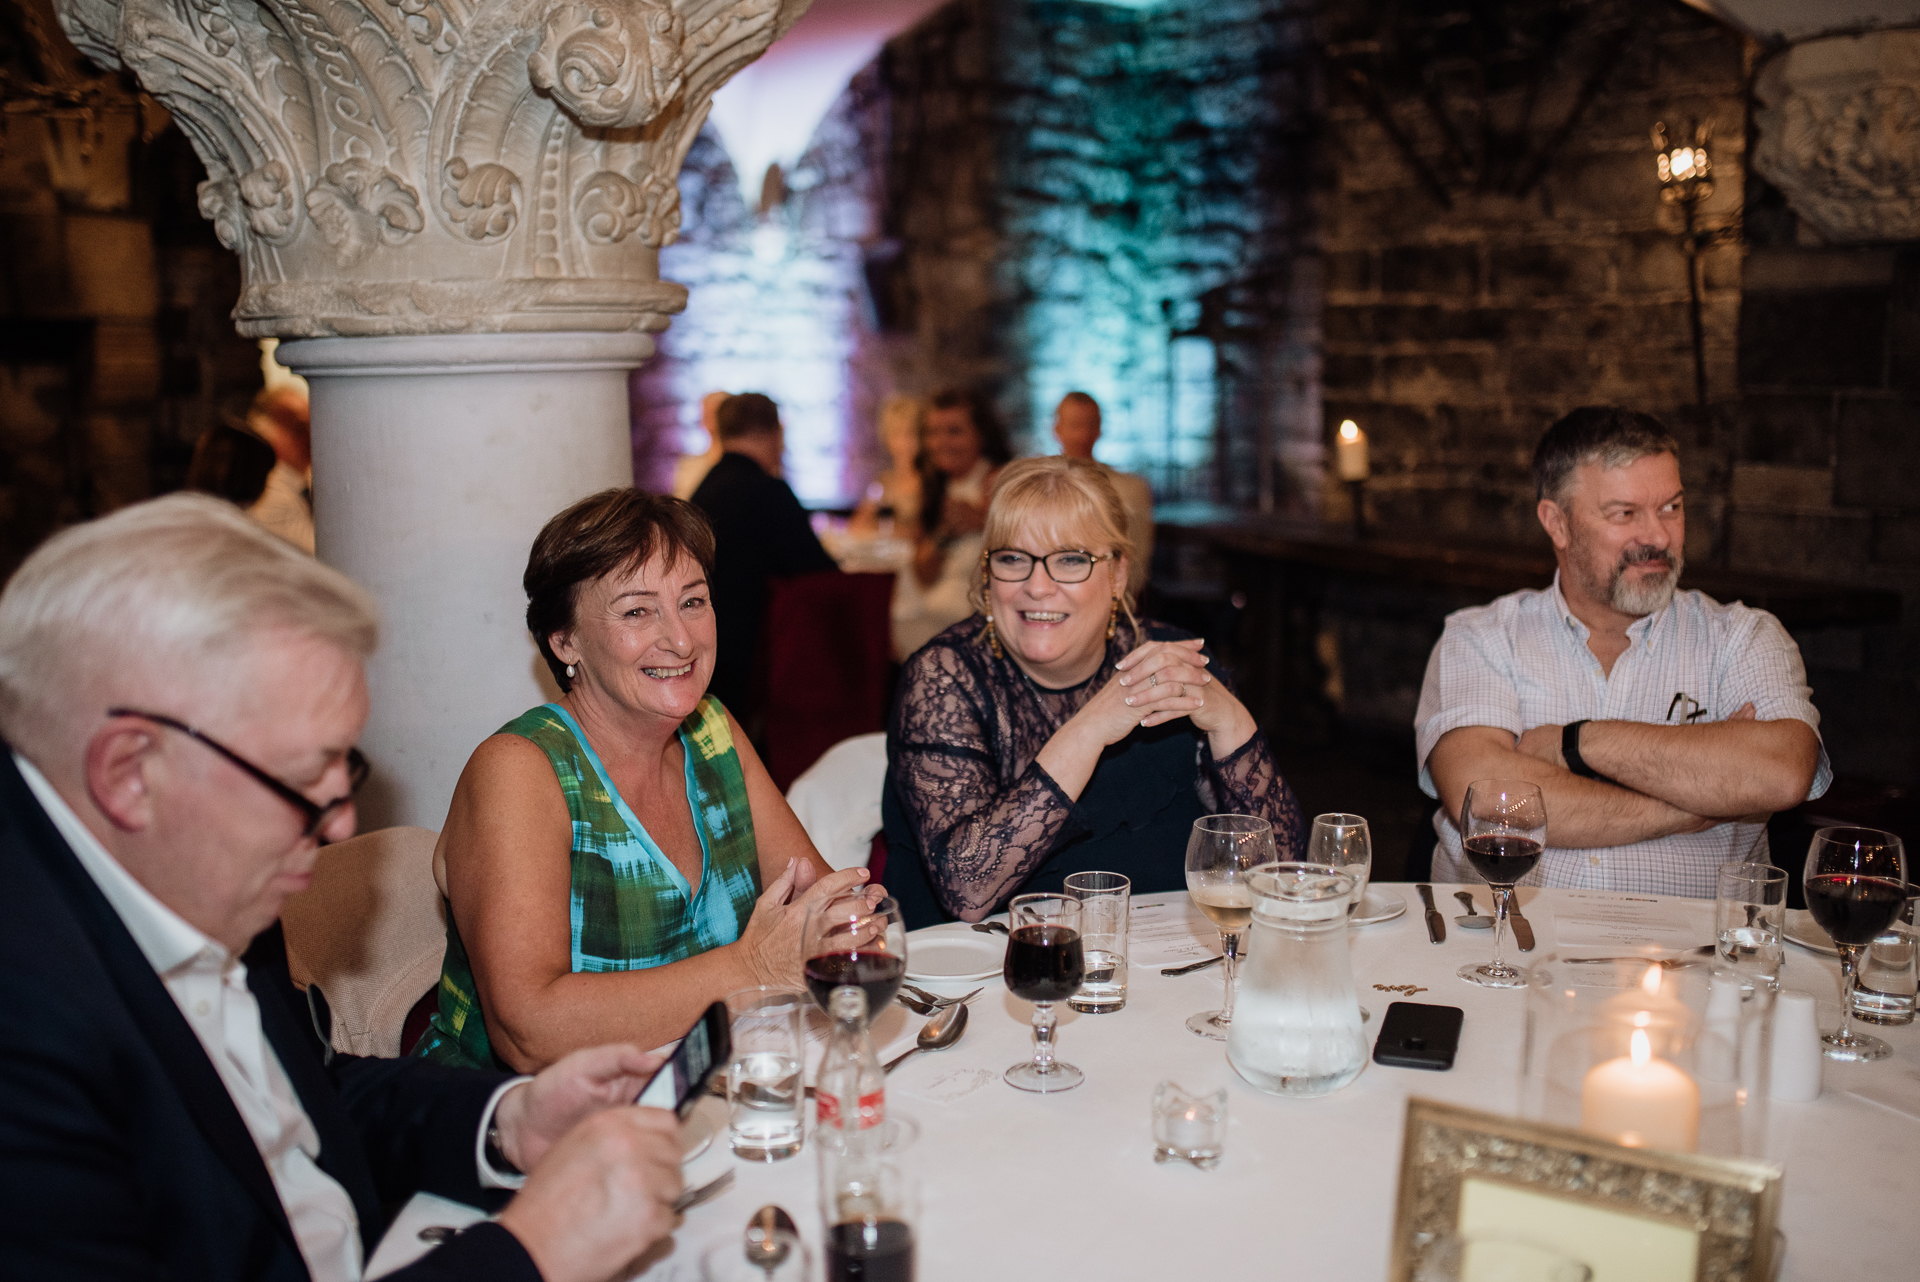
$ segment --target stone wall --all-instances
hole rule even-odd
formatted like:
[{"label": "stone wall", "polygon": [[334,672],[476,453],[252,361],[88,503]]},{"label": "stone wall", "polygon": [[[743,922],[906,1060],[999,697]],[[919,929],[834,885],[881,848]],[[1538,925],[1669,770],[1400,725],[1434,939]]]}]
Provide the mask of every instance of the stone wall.
[{"label": "stone wall", "polygon": [[636,376],[636,451],[645,475],[658,475],[675,448],[693,448],[697,397],[709,389],[764,390],[782,402],[789,430],[789,475],[804,499],[824,506],[852,500],[879,462],[871,437],[872,410],[886,394],[973,383],[993,395],[1022,448],[1048,450],[1051,407],[1070,388],[1092,391],[1107,411],[1103,458],[1150,473],[1164,496],[1257,498],[1259,435],[1317,468],[1317,262],[1305,241],[1313,62],[1294,0],[1181,1],[1141,10],[1057,0],[955,0],[897,39],[852,84],[786,181],[787,195],[762,213],[744,207],[725,156],[710,133],[697,143],[683,175],[683,239],[662,253],[662,274],[693,287],[689,308],[662,339],[663,360]]},{"label": "stone wall", "polygon": [[1308,248],[1309,146],[1316,78],[1304,6],[1284,0],[1185,1],[1138,9],[1095,4],[958,0],[888,47],[880,69],[892,101],[885,256],[876,275],[883,317],[913,338],[900,377],[921,386],[961,380],[985,384],[1029,447],[1048,450],[1051,406],[1076,386],[1101,399],[1107,420],[1102,458],[1153,475],[1160,497],[1213,496],[1236,451],[1264,430],[1274,444],[1314,435],[1316,276],[1295,266]]},{"label": "stone wall", "polygon": [[[1687,558],[1694,564],[1897,589],[1911,605],[1920,597],[1920,505],[1903,479],[1919,466],[1920,256],[1913,246],[1827,247],[1764,180],[1749,172],[1749,78],[1761,51],[1673,0],[1457,5],[1383,28],[1379,0],[1337,0],[1328,9],[1329,82],[1323,431],[1350,416],[1371,436],[1375,474],[1365,490],[1369,521],[1388,534],[1545,549],[1526,468],[1540,431],[1578,404],[1622,403],[1660,415],[1682,440],[1689,509]],[[1799,635],[1836,768],[1903,785],[1920,778],[1911,725],[1920,705],[1913,676],[1920,626],[1820,628]],[[1421,672],[1411,661],[1452,600],[1387,608],[1358,600],[1339,620],[1348,715],[1387,725],[1410,721]],[[1706,405],[1697,399],[1680,211],[1660,199],[1648,129],[1659,120],[1678,132],[1709,121],[1716,191],[1699,212]],[[1359,661],[1402,652],[1402,662]]]},{"label": "stone wall", "polygon": [[223,417],[238,422],[260,380],[258,349],[235,334],[229,314],[240,285],[237,265],[199,214],[194,188],[206,173],[166,114],[124,82],[94,72],[60,35],[47,0],[5,0],[0,5],[0,66],[12,93],[50,92],[61,113],[9,115],[0,142],[0,578],[55,528],[179,486],[200,431]]}]

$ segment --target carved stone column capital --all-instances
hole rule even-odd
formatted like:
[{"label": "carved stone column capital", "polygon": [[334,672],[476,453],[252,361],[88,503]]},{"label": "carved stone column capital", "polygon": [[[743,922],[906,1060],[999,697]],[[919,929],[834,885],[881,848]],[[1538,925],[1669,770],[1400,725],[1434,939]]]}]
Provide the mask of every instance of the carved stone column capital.
[{"label": "carved stone column capital", "polygon": [[105,67],[128,67],[179,122],[208,168],[199,208],[243,262],[244,288],[234,316],[243,335],[297,337],[520,331],[659,331],[685,303],[685,289],[659,279],[657,249],[675,239],[679,222],[677,173],[719,87],[797,19],[811,0],[57,0],[62,25],[82,51]]},{"label": "carved stone column capital", "polygon": [[1897,30],[1810,40],[1769,58],[1755,79],[1756,169],[1783,191],[1794,210],[1832,243],[1858,243],[1920,238],[1920,30]]}]

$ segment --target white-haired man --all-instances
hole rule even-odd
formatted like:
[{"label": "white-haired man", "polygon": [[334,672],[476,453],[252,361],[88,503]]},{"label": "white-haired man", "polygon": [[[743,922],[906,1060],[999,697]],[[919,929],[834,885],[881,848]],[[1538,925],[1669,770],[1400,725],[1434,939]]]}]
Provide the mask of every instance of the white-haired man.
[{"label": "white-haired man", "polygon": [[1766,858],[1765,817],[1821,794],[1832,779],[1798,648],[1773,615],[1675,588],[1684,562],[1684,499],[1674,438],[1654,417],[1614,407],[1587,407],[1563,416],[1540,440],[1533,463],[1538,516],[1554,545],[1559,570],[1549,590],[1518,592],[1450,616],[1427,670],[1415,723],[1421,787],[1440,802],[1433,880],[1473,883],[1455,820],[1469,783],[1484,778],[1522,778],[1541,786],[1547,807],[1549,847],[1526,883],[1711,898],[1721,862]]},{"label": "white-haired man", "polygon": [[368,712],[362,666],[376,639],[372,604],[356,586],[213,499],[174,495],[59,534],[28,559],[0,596],[0,1016],[0,1272],[37,1278],[358,1279],[391,1207],[421,1188],[474,1202],[527,1176],[496,1222],[461,1234],[404,1273],[413,1278],[580,1279],[609,1277],[671,1230],[680,1180],[673,1115],[627,1106],[658,1061],[628,1046],[582,1051],[531,1080],[450,1070],[416,1060],[323,1059],[290,1008],[291,987],[263,948],[240,958],[309,879],[321,844],[353,832],[354,744]]}]

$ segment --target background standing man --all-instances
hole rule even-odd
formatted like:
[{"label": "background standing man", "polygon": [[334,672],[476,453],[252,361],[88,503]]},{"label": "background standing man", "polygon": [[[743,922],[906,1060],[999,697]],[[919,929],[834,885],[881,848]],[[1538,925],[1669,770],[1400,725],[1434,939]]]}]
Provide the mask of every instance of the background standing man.
[{"label": "background standing man", "polygon": [[1491,777],[1522,778],[1540,785],[1545,797],[1550,845],[1528,883],[1712,898],[1719,863],[1767,858],[1766,817],[1823,793],[1832,778],[1797,646],[1773,615],[1675,588],[1684,563],[1684,499],[1675,440],[1656,418],[1616,407],[1586,407],[1550,427],[1534,453],[1537,513],[1553,544],[1559,569],[1549,590],[1518,592],[1451,616],[1429,662],[1415,723],[1421,787],[1440,799],[1433,881],[1474,882],[1454,820],[1470,782]]},{"label": "background standing man", "polygon": [[784,433],[775,402],[760,393],[748,393],[728,398],[717,410],[718,436],[724,452],[695,491],[691,500],[706,513],[714,529],[716,551],[711,594],[718,627],[718,639],[710,690],[751,734],[759,732],[752,695],[752,676],[769,578],[838,570],[813,531],[808,516],[783,478]]},{"label": "background standing man", "polygon": [[285,898],[308,885],[322,843],[352,835],[358,738],[369,708],[362,666],[376,639],[372,603],[359,588],[216,499],[176,494],[61,533],[32,554],[0,595],[0,1094],[0,1273],[21,1278],[279,1279],[357,1282],[393,1208],[421,1189],[476,1204],[526,1179],[497,1221],[465,1231],[396,1278],[599,1279],[614,1275],[672,1230],[681,1177],[673,1114],[627,1106],[659,1061],[629,1046],[584,1050],[531,1079],[445,1068],[417,1059],[322,1058],[320,1043],[296,1011],[276,922]]},{"label": "background standing man", "polygon": [[[1128,513],[1128,534],[1136,551],[1129,568],[1129,587],[1137,601],[1150,576],[1154,529],[1151,485],[1141,476],[1110,469],[1112,481]],[[1100,407],[1091,395],[1082,391],[1069,391],[1055,409],[1054,433],[1064,456],[1092,460],[1094,448],[1101,436],[1102,418]]]}]

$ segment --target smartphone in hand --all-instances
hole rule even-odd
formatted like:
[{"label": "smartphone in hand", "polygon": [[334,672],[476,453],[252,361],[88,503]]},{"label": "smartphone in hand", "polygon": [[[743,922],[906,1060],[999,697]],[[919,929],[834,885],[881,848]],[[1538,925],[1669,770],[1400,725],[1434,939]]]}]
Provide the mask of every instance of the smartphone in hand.
[{"label": "smartphone in hand", "polygon": [[724,1002],[713,1002],[684,1036],[673,1053],[636,1096],[634,1103],[647,1107],[670,1108],[684,1119],[715,1072],[726,1064],[731,1050],[729,1013]]}]

